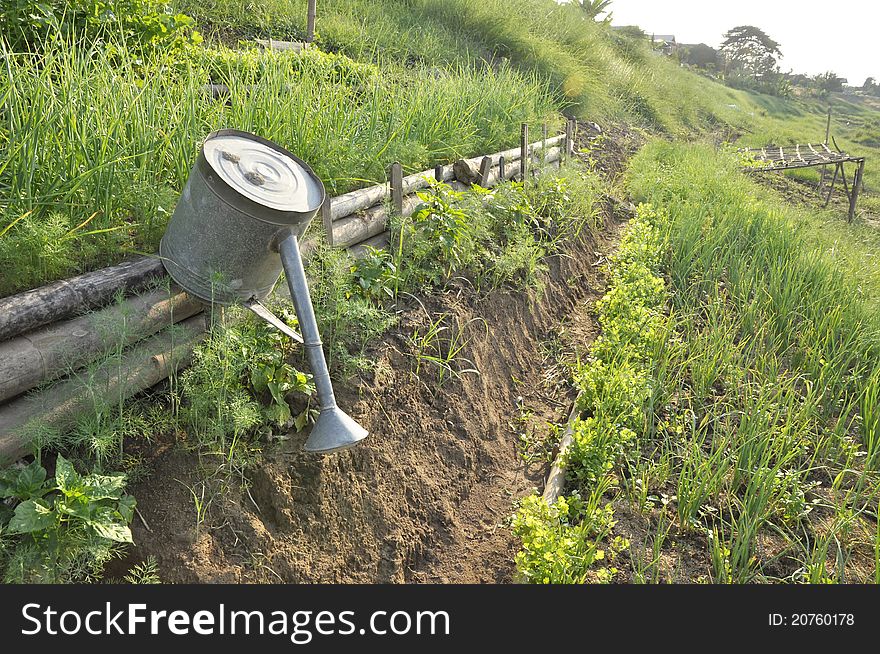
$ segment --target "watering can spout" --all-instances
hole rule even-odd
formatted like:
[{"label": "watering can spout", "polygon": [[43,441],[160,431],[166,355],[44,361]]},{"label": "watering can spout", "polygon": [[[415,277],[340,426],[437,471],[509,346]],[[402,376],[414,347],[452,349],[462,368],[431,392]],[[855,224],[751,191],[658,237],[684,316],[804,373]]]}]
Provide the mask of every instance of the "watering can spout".
[{"label": "watering can spout", "polygon": [[331,453],[351,447],[368,436],[368,432],[337,406],[311,300],[297,237],[293,232],[279,244],[280,256],[296,311],[306,352],[313,375],[320,406],[319,416],[304,447],[305,451],[317,453]]}]

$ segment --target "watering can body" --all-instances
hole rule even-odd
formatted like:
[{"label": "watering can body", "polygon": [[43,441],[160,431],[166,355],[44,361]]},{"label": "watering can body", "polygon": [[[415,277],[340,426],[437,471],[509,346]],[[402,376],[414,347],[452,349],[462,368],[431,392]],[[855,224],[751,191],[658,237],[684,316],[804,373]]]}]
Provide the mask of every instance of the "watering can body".
[{"label": "watering can body", "polygon": [[[323,202],[325,195],[323,184],[309,166],[281,147],[258,136],[236,130],[221,130],[208,135],[160,243],[160,255],[171,277],[187,291],[208,302],[223,305],[267,297],[283,271],[278,250],[279,243],[291,235],[301,238]],[[290,184],[299,187],[289,191]]]}]

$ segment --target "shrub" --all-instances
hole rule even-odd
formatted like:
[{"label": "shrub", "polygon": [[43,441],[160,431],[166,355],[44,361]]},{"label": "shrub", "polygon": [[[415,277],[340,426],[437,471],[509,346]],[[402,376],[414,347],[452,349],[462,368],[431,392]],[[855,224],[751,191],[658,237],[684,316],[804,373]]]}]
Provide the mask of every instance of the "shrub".
[{"label": "shrub", "polygon": [[200,43],[202,39],[191,17],[171,11],[170,5],[160,0],[43,0],[36,2],[25,0],[7,0],[0,11],[0,33],[6,35],[12,48],[18,50],[40,50],[59,38],[84,38],[90,41],[101,39],[123,43],[129,52],[139,55],[157,51],[178,52]]}]

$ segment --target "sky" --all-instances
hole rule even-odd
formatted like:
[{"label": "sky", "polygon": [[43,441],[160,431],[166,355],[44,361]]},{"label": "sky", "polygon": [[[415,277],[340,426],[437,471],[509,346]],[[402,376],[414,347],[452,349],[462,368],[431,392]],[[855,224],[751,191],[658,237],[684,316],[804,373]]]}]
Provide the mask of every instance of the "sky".
[{"label": "sky", "polygon": [[684,0],[612,0],[613,25],[637,25],[650,34],[674,34],[678,43],[704,43],[717,48],[723,40],[723,33],[738,25],[753,25],[759,27],[780,44],[783,57],[779,63],[782,70],[813,75],[831,70],[848,80],[850,85],[861,86],[867,77],[872,76],[880,80],[880,0],[839,0],[835,2],[810,0]]}]

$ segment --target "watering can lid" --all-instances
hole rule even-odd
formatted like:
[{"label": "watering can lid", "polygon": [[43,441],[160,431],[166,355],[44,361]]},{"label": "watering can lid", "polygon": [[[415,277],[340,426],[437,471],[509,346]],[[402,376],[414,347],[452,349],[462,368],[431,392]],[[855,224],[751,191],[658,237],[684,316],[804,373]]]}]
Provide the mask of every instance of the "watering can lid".
[{"label": "watering can lid", "polygon": [[248,133],[235,130],[221,130],[210,135],[204,144],[203,151],[205,158],[213,170],[237,193],[258,204],[278,211],[304,213],[316,211],[322,204],[324,197],[323,185],[307,165],[279,146],[269,141]]}]

